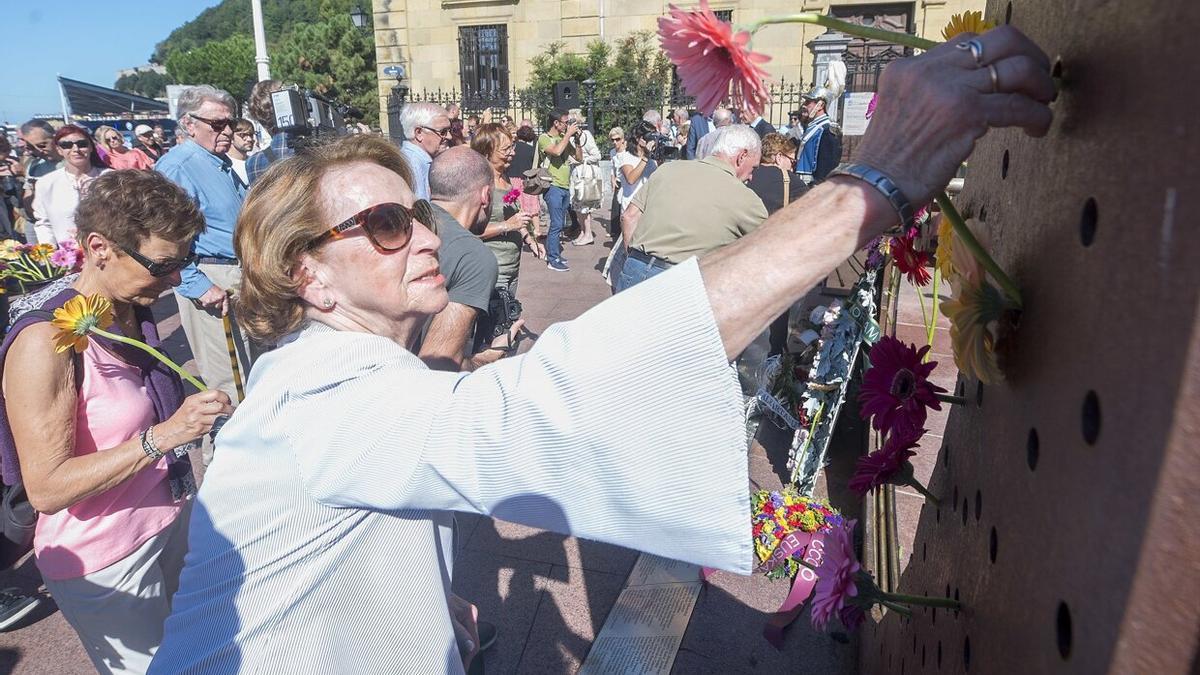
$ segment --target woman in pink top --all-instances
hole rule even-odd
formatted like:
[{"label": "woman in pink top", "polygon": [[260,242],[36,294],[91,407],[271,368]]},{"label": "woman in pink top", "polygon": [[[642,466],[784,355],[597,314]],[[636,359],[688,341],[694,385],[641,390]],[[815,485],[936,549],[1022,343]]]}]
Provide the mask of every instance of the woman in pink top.
[{"label": "woman in pink top", "polygon": [[[0,411],[0,457],[6,484],[22,479],[32,506],[39,512],[33,544],[38,565],[50,593],[79,636],[99,672],[145,672],[160,641],[186,548],[188,496],[194,488],[185,449],[210,430],[218,417],[233,412],[227,395],[214,390],[183,398],[180,382],[169,370],[140,351],[93,337],[83,354],[56,353],[52,337],[58,332],[36,311],[17,321],[0,351],[3,390]],[[78,294],[101,294],[114,304],[115,324],[108,330],[154,343],[158,340],[149,308],[163,292],[180,282],[180,270],[191,261],[190,243],[204,226],[203,216],[185,192],[154,171],[112,171],[97,178],[78,207],[76,219],[84,260],[81,274],[40,306],[52,310]],[[11,449],[20,463],[14,467]]]},{"label": "woman in pink top", "polygon": [[105,157],[110,168],[118,170],[123,169],[132,169],[147,170],[153,168],[154,162],[140,150],[126,147],[123,135],[113,127],[105,125],[98,127],[94,134],[97,147],[106,153]]}]

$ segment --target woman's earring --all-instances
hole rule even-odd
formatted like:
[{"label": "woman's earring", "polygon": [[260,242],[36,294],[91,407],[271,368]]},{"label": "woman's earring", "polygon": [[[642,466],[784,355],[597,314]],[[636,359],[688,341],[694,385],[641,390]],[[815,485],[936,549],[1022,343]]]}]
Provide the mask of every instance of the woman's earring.
[{"label": "woman's earring", "polygon": [[323,300],[323,306],[326,310],[330,309],[334,306],[334,302],[330,299],[327,298]]}]

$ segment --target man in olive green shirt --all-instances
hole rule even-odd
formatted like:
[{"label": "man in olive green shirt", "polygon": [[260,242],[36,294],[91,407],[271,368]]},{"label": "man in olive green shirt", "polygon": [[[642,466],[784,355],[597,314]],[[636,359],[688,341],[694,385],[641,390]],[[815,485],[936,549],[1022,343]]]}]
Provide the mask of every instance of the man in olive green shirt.
[{"label": "man in olive green shirt", "polygon": [[761,199],[744,184],[761,158],[761,145],[757,132],[745,125],[730,125],[714,130],[710,155],[703,160],[670,162],[659,168],[639,191],[622,215],[622,233],[626,248],[626,257],[613,288],[618,292],[692,257],[700,257],[753,231],[767,218],[767,211]]},{"label": "man in olive green shirt", "polygon": [[573,121],[569,122],[566,111],[554,108],[547,119],[547,132],[539,137],[537,147],[539,155],[548,159],[547,169],[552,178],[552,184],[544,196],[549,213],[550,225],[546,243],[548,268],[555,271],[569,271],[566,261],[562,257],[562,234],[570,202],[569,182],[571,168],[569,160],[572,156],[578,162],[582,161],[582,149],[576,138],[580,131],[578,124]]}]

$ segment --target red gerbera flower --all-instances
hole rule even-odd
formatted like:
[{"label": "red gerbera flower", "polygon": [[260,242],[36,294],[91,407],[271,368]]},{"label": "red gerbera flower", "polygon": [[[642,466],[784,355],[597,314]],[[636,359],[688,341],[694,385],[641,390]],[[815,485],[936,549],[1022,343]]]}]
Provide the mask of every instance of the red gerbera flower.
[{"label": "red gerbera flower", "polygon": [[927,268],[930,258],[927,252],[916,250],[914,246],[915,239],[908,237],[892,237],[890,247],[890,252],[897,267],[915,286],[925,286],[930,282],[931,276]]},{"label": "red gerbera flower", "polygon": [[858,593],[855,581],[856,575],[861,568],[854,551],[852,536],[856,521],[850,520],[841,527],[835,527],[824,539],[825,546],[822,561],[817,572],[818,579],[816,583],[811,603],[811,624],[819,630],[823,630],[832,616],[840,613]]},{"label": "red gerbera flower", "polygon": [[[887,439],[882,448],[858,460],[855,473],[849,483],[849,488],[861,496],[893,480],[905,469],[909,459],[916,454],[911,448],[915,447],[925,432],[925,428],[911,431],[894,430]],[[910,475],[903,475],[903,484],[908,484]]]},{"label": "red gerbera flower", "polygon": [[707,0],[703,0],[695,11],[682,10],[669,4],[669,16],[658,18],[660,40],[665,53],[676,66],[685,90],[696,99],[696,108],[707,116],[730,94],[731,82],[733,105],[742,110],[750,120],[764,110],[769,101],[769,93],[764,81],[768,74],[760,65],[770,60],[769,56],[748,50],[751,35],[745,31],[733,32],[729,24],[718,19],[708,6]]},{"label": "red gerbera flower", "polygon": [[869,351],[870,367],[864,375],[859,399],[861,416],[865,419],[873,416],[872,425],[876,430],[914,430],[923,426],[927,415],[927,408],[942,409],[935,394],[947,390],[928,381],[928,377],[937,365],[936,361],[921,363],[930,346],[924,346],[920,350],[891,336],[883,336]]}]

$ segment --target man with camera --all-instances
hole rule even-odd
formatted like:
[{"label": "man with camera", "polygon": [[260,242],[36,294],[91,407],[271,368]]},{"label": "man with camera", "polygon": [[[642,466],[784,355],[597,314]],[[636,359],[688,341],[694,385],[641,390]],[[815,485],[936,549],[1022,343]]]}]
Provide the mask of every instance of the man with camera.
[{"label": "man with camera", "polygon": [[732,242],[757,228],[768,216],[761,199],[744,184],[760,161],[761,142],[756,132],[746,125],[728,125],[717,129],[704,139],[709,155],[695,162],[671,162],[660,167],[638,192],[622,214],[622,232],[627,256],[613,289],[619,292],[692,257],[698,257]]},{"label": "man with camera", "polygon": [[567,111],[555,108],[551,111],[547,121],[547,132],[539,137],[537,145],[538,154],[542,157],[537,166],[547,169],[553,182],[544,196],[549,213],[550,225],[547,241],[547,265],[550,270],[565,272],[570,269],[562,255],[562,235],[570,203],[570,166],[569,158],[574,157],[576,162],[583,162],[582,148],[577,139],[581,130],[577,123],[568,121]]}]

